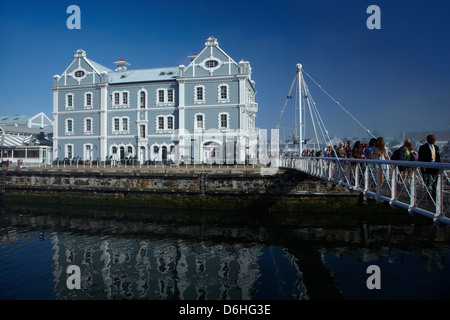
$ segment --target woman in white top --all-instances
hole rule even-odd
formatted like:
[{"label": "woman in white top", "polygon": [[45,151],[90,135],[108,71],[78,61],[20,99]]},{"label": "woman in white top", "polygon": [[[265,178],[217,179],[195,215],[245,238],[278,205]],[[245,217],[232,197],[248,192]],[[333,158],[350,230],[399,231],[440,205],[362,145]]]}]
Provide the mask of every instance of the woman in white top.
[{"label": "woman in white top", "polygon": [[[378,137],[377,140],[376,144],[373,148],[372,150],[371,157],[372,159],[383,160],[390,160],[390,158],[386,151],[384,139],[382,137]],[[381,166],[376,165],[375,168],[380,168],[381,172],[381,184],[380,189],[382,192],[382,188],[384,181],[384,170],[386,170],[387,166],[386,164],[379,165]]]}]

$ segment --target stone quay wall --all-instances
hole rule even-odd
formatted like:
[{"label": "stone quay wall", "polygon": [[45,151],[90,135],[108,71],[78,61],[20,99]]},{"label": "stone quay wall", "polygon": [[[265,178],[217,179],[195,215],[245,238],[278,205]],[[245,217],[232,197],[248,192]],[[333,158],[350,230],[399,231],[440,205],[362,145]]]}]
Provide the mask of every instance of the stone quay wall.
[{"label": "stone quay wall", "polygon": [[260,169],[244,168],[156,168],[152,169],[98,168],[33,168],[3,169],[3,198],[16,201],[31,197],[35,200],[39,197],[50,203],[57,201],[72,201],[76,198],[84,201],[100,203],[105,200],[136,205],[143,205],[156,207],[189,208],[261,210],[295,210],[313,208],[331,209],[342,206],[348,206],[352,203],[358,203],[358,194],[352,193],[344,188],[293,170],[280,170],[274,175],[261,175]]}]

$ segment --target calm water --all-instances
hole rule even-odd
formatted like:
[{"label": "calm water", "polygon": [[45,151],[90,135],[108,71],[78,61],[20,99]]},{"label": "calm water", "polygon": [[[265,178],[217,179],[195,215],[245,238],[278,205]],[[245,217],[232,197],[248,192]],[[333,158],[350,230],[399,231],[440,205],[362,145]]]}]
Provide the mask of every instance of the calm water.
[{"label": "calm water", "polygon": [[[450,229],[434,227],[429,220],[410,217],[405,213],[389,217],[349,213],[335,214],[240,214],[213,212],[154,210],[127,210],[112,208],[98,210],[2,208],[0,220],[0,299],[105,299],[193,299],[218,300],[223,299],[254,300],[379,299],[450,299]],[[79,266],[81,275],[81,289],[68,289],[66,281],[69,276],[66,269],[71,265]],[[379,267],[381,289],[369,290],[366,283],[369,276],[367,269],[371,264]]]}]

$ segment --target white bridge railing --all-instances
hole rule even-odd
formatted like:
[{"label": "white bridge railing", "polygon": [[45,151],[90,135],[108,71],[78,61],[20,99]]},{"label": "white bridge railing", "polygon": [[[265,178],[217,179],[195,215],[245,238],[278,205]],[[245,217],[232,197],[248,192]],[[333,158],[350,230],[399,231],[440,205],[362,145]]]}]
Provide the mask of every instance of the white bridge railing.
[{"label": "white bridge railing", "polygon": [[[366,196],[373,197],[377,200],[389,202],[391,206],[406,208],[410,214],[420,214],[433,219],[436,224],[450,224],[450,163],[437,163],[406,161],[371,160],[355,159],[341,159],[322,157],[303,157],[299,159],[281,159],[280,167],[300,170],[313,176],[321,178],[362,193]],[[434,169],[435,174],[430,174],[430,169]],[[422,168],[426,168],[425,173]]]}]

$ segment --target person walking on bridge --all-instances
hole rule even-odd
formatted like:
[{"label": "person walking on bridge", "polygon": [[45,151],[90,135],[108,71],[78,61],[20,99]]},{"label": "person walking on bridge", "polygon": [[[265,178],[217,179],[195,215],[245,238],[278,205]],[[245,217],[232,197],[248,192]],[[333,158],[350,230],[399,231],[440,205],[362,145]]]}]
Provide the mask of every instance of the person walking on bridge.
[{"label": "person walking on bridge", "polygon": [[[439,148],[435,143],[436,140],[435,135],[431,134],[427,136],[427,142],[419,147],[419,162],[441,162]],[[433,199],[436,195],[436,191],[437,175],[440,169],[430,168],[426,168],[422,167],[421,169],[424,179],[426,186],[431,188]]]},{"label": "person walking on bridge", "polygon": [[[386,150],[384,139],[381,137],[377,137],[375,145],[372,149],[372,151],[371,158],[377,160],[390,160],[390,158],[388,154],[387,153],[387,148]],[[387,165],[385,164],[381,164],[379,165],[377,164],[374,166],[378,171],[379,169],[381,174],[380,191],[382,191],[382,187],[384,182],[384,175],[386,168],[387,170]]]}]

